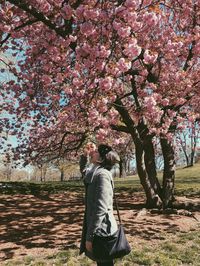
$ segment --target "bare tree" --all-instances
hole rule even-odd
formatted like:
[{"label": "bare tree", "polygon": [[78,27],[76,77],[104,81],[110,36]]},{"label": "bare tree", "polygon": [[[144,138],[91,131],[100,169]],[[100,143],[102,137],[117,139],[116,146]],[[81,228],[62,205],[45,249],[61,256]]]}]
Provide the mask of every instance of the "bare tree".
[{"label": "bare tree", "polygon": [[184,155],[187,167],[193,166],[195,159],[196,151],[199,144],[200,132],[198,125],[195,121],[191,126],[184,130],[180,131],[178,131],[176,137],[179,144]]}]

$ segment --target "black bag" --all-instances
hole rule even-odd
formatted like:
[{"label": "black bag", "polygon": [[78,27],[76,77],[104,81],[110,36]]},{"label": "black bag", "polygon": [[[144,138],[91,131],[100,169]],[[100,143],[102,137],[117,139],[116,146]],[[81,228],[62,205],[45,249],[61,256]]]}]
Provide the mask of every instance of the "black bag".
[{"label": "black bag", "polygon": [[117,202],[114,192],[114,198],[118,216],[119,222],[119,226],[117,231],[114,235],[110,236],[100,236],[96,234],[94,235],[93,240],[93,254],[96,260],[97,259],[109,259],[120,258],[130,253],[131,252],[131,248],[126,238],[123,226],[122,225]]},{"label": "black bag", "polygon": [[118,229],[116,233],[114,235],[110,236],[103,237],[103,236],[94,235],[93,242],[93,254],[96,259],[109,259],[120,258],[130,253],[131,249],[125,235],[123,226],[120,224]]}]

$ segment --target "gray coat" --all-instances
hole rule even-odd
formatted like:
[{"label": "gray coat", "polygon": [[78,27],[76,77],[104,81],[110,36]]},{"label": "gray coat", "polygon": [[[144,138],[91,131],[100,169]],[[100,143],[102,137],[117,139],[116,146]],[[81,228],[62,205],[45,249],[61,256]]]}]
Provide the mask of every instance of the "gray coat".
[{"label": "gray coat", "polygon": [[86,205],[84,219],[82,235],[80,251],[80,254],[84,252],[89,258],[94,259],[91,253],[88,252],[85,248],[85,241],[92,241],[94,233],[105,236],[109,236],[115,233],[118,228],[117,223],[113,214],[113,181],[111,172],[101,167],[95,167],[85,176],[84,181],[86,188],[86,192],[85,203]]}]

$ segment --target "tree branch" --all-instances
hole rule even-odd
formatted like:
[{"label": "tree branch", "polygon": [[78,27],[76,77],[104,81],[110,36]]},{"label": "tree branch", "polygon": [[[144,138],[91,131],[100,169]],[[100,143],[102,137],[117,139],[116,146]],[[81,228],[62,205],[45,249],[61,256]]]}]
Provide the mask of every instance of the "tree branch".
[{"label": "tree branch", "polygon": [[28,13],[34,17],[39,21],[43,22],[46,26],[53,30],[60,36],[64,38],[67,36],[68,32],[69,31],[64,31],[60,28],[54,23],[46,16],[40,12],[38,11],[33,7],[27,4],[22,1],[14,0],[7,0],[7,1],[16,6],[24,11]]},{"label": "tree branch", "polygon": [[[195,40],[193,40],[190,48],[189,51],[186,61],[184,65],[183,70],[185,71],[187,70],[189,66],[189,62],[193,57],[193,49],[196,43]],[[194,29],[197,23],[196,15],[197,9],[196,11],[197,7],[195,3],[194,5],[193,14],[193,23],[192,28]]]},{"label": "tree branch", "polygon": [[111,125],[111,129],[116,131],[128,133],[130,134],[130,129],[129,131],[128,127],[121,125],[113,125],[115,124]]},{"label": "tree branch", "polygon": [[192,41],[191,47],[190,47],[188,55],[185,63],[183,69],[185,71],[188,69],[189,65],[189,61],[192,59],[193,55],[193,48],[195,45],[195,41]]},{"label": "tree branch", "polygon": [[[14,28],[14,31],[17,31],[29,25],[33,25],[32,24],[39,21],[38,19],[32,19],[34,20],[30,20],[24,23],[23,24],[18,26],[19,27]],[[8,33],[6,37],[0,42],[0,46],[1,48],[3,44],[10,38],[11,34],[12,33]]]}]

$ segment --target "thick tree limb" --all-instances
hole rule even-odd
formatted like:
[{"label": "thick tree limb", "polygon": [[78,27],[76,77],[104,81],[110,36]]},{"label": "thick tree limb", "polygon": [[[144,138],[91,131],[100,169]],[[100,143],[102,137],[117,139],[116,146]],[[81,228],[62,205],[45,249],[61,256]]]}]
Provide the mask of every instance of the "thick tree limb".
[{"label": "thick tree limb", "polygon": [[111,129],[115,130],[116,131],[128,133],[130,134],[130,129],[129,131],[128,127],[121,125],[111,125]]},{"label": "thick tree limb", "polygon": [[190,47],[188,55],[185,63],[183,69],[185,71],[188,69],[190,60],[193,58],[193,49],[195,45],[195,41],[192,41],[191,47]]},{"label": "thick tree limb", "polygon": [[14,0],[7,0],[7,1],[21,9],[34,17],[39,21],[43,22],[47,27],[53,30],[60,36],[64,38],[68,35],[69,32],[68,31],[64,31],[60,28],[54,23],[46,16],[40,12],[38,11],[33,7],[27,4],[22,1]]}]

